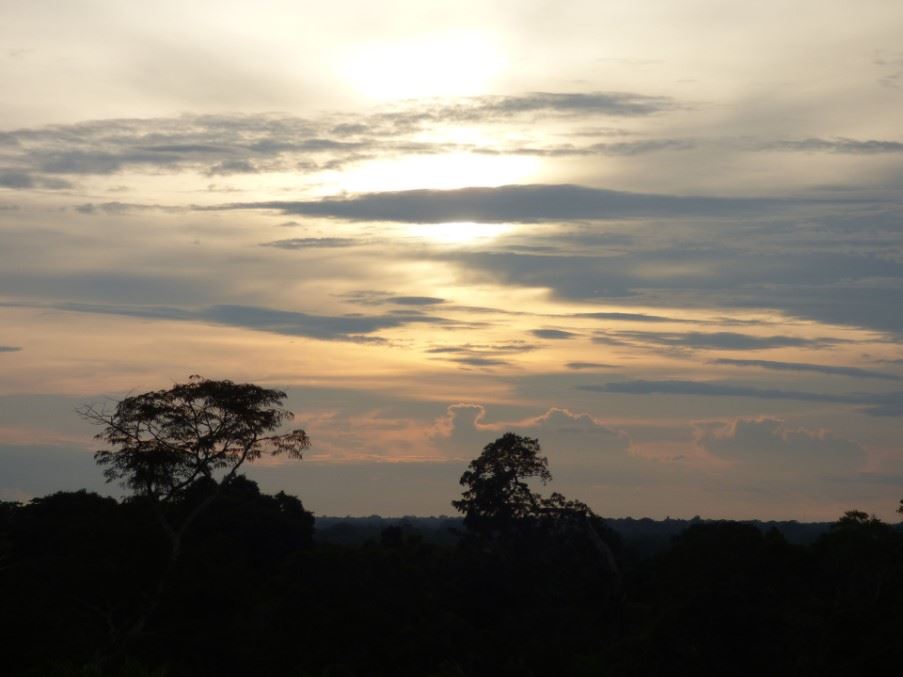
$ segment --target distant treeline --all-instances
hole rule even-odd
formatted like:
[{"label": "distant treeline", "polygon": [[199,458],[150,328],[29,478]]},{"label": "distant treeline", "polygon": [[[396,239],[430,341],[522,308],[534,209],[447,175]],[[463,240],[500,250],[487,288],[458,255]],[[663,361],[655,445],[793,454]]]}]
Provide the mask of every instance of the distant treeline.
[{"label": "distant treeline", "polygon": [[[372,515],[368,516],[316,516],[316,539],[320,542],[347,545],[360,545],[369,540],[377,540],[383,529],[392,526],[419,533],[428,542],[449,544],[456,543],[464,533],[463,518],[445,515],[428,517],[418,516],[388,517]],[[605,523],[619,536],[625,548],[631,548],[647,554],[657,553],[669,548],[674,538],[692,526],[702,524],[714,524],[724,520],[703,519],[698,516],[688,520],[668,518],[661,520],[646,518],[604,518]],[[777,530],[790,544],[809,545],[830,531],[832,522],[801,522],[793,520],[776,521],[743,520],[735,523],[751,525],[763,532]]]},{"label": "distant treeline", "polygon": [[147,500],[117,501],[86,492],[59,493],[22,504],[0,503],[0,632],[4,676],[88,675],[193,677],[232,675],[420,677],[587,675],[897,675],[903,661],[903,535],[898,528],[853,511],[831,525],[792,525],[807,537],[820,530],[812,544],[797,544],[767,525],[701,520],[610,520],[596,531],[614,556],[614,566],[582,529],[513,528],[507,533],[477,534],[453,518],[321,518],[317,522],[295,497],[262,495],[254,483],[238,475],[221,492],[212,483],[197,483],[181,502],[167,508],[173,521],[220,492],[187,532],[178,561],[161,589],[159,580],[172,554],[153,507]]}]

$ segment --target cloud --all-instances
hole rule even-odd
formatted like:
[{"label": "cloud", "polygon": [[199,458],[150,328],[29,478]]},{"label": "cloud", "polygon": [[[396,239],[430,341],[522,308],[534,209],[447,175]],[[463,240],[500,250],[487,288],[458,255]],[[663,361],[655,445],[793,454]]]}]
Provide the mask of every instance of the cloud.
[{"label": "cloud", "polygon": [[431,437],[436,444],[448,452],[476,456],[485,444],[509,431],[539,439],[554,468],[557,461],[584,465],[588,463],[604,469],[607,462],[622,463],[628,456],[630,441],[625,433],[613,429],[586,413],[575,413],[565,408],[553,407],[538,416],[514,421],[488,421],[485,408],[480,404],[464,403],[449,406],[446,415],[437,420]]},{"label": "cloud", "polygon": [[13,352],[17,352],[22,350],[22,348],[17,346],[12,346],[0,345],[0,353]]},{"label": "cloud", "polygon": [[821,338],[813,339],[782,335],[760,336],[730,332],[709,332],[665,333],[630,331],[618,331],[595,335],[593,342],[607,344],[614,338],[617,344],[633,342],[681,348],[709,350],[763,350],[784,347],[801,347],[818,348],[830,345],[837,340]]},{"label": "cloud", "polygon": [[577,313],[572,315],[572,317],[581,318],[618,321],[642,322],[653,323],[680,323],[691,322],[689,320],[645,314],[622,312],[592,312],[590,313]]},{"label": "cloud", "polygon": [[771,472],[778,470],[802,475],[815,474],[850,473],[863,466],[866,457],[865,450],[858,444],[822,429],[791,428],[783,421],[776,419],[738,419],[722,425],[706,427],[699,436],[698,443],[701,447],[721,458],[746,464]]},{"label": "cloud", "polygon": [[[0,142],[8,151],[5,156],[12,166],[0,171],[0,186],[26,189],[43,181],[33,174],[107,175],[129,170],[164,172],[194,171],[213,176],[290,170],[300,162],[310,168],[334,168],[382,153],[428,154],[458,150],[494,152],[474,145],[420,141],[416,133],[439,123],[508,121],[546,116],[605,116],[642,117],[676,108],[675,102],[669,98],[625,92],[534,92],[521,95],[468,97],[451,100],[410,100],[392,109],[379,109],[338,121],[336,114],[322,114],[316,120],[276,114],[220,115],[188,114],[176,117],[106,119],[7,131],[0,134]],[[667,148],[672,142],[654,140],[586,149],[587,153],[629,154]]]},{"label": "cloud", "polygon": [[536,120],[542,117],[592,117],[596,116],[643,117],[674,110],[680,107],[676,101],[668,97],[643,95],[638,93],[593,91],[595,92],[534,92],[518,95],[489,95],[452,99],[431,99],[407,101],[400,107],[375,113],[362,121],[345,123],[332,128],[334,132],[352,135],[381,134],[403,131],[415,131],[425,126],[440,123],[478,123],[509,122],[516,119]]},{"label": "cloud", "polygon": [[665,151],[686,151],[696,147],[697,141],[686,139],[647,139],[643,140],[614,142],[603,142],[580,146],[571,144],[543,146],[539,145],[516,145],[483,147],[475,146],[468,149],[472,152],[490,155],[518,155],[554,158],[563,157],[589,157],[593,156],[630,157]]},{"label": "cloud", "polygon": [[24,171],[4,169],[0,169],[0,188],[17,189],[24,189],[41,188],[53,190],[57,190],[71,188],[72,184],[68,181],[53,177],[49,177],[35,176],[28,172]]},{"label": "cloud", "polygon": [[228,204],[211,207],[197,207],[202,210],[239,209],[273,209],[287,215],[302,215],[338,218],[347,220],[386,221],[409,223],[441,223],[466,221],[489,222],[533,222],[568,219],[609,219],[648,216],[725,215],[788,203],[784,200],[662,195],[624,192],[572,185],[510,185],[494,188],[465,188],[449,190],[418,190],[364,194],[348,198],[342,197],[311,201],[272,201]]},{"label": "cloud", "polygon": [[391,304],[405,306],[423,307],[440,305],[446,303],[446,299],[432,296],[403,296],[384,291],[374,290],[357,290],[336,295],[350,303],[367,306],[374,305],[384,305]]},{"label": "cloud", "polygon": [[34,181],[28,173],[12,170],[0,170],[0,187],[15,189],[32,188],[34,185]]},{"label": "cloud", "polygon": [[594,392],[640,395],[671,395],[717,397],[737,397],[770,400],[786,400],[859,405],[864,413],[875,416],[903,416],[903,391],[882,393],[851,393],[839,394],[750,387],[721,382],[715,382],[680,380],[634,380],[632,381],[614,382],[601,385],[579,385],[579,389]]},{"label": "cloud", "polygon": [[538,338],[556,340],[564,340],[577,337],[579,334],[567,331],[555,329],[536,329],[531,331],[531,334]]},{"label": "cloud", "polygon": [[[589,246],[559,253],[511,252],[504,241],[491,248],[434,252],[436,258],[456,263],[470,279],[494,281],[513,286],[548,289],[555,298],[580,301],[630,299],[631,304],[672,308],[774,309],[792,315],[827,323],[861,327],[903,334],[903,314],[888,311],[903,305],[903,262],[889,254],[900,237],[892,229],[899,225],[899,214],[880,227],[888,238],[862,244],[858,249],[825,230],[821,217],[811,217],[815,225],[787,226],[779,235],[777,228],[741,218],[718,228],[721,239],[736,238],[730,246],[712,240],[711,229],[688,230],[673,221],[668,225],[686,238],[669,245],[666,234],[649,235],[632,246],[598,248]],[[802,228],[819,233],[818,241],[798,245],[787,233]],[[859,217],[858,233],[863,233],[874,217],[869,213]],[[843,232],[850,230],[855,219],[851,213]],[[640,317],[608,318],[643,321]]]},{"label": "cloud", "polygon": [[573,370],[587,370],[606,369],[619,368],[619,365],[595,362],[570,362],[566,364],[566,368]]},{"label": "cloud", "polygon": [[432,353],[471,353],[478,352],[484,354],[517,354],[531,351],[540,347],[535,344],[522,341],[512,341],[508,342],[489,344],[474,344],[470,343],[461,345],[441,346],[436,346],[428,349],[427,352]]},{"label": "cloud", "polygon": [[510,361],[498,358],[475,356],[462,356],[458,357],[452,357],[448,358],[449,361],[472,367],[492,367],[509,365]]},{"label": "cloud", "polygon": [[901,376],[887,372],[881,372],[858,368],[804,363],[763,360],[729,359],[725,358],[713,360],[714,364],[720,364],[741,367],[756,367],[770,370],[808,372],[871,379],[898,381],[903,380]]},{"label": "cloud", "polygon": [[511,341],[492,344],[473,344],[432,346],[426,350],[426,354],[451,362],[467,366],[489,368],[511,364],[510,357],[538,349],[538,345],[520,341]]},{"label": "cloud", "polygon": [[337,248],[350,247],[360,242],[352,238],[338,238],[328,237],[326,238],[293,238],[261,243],[260,246],[291,250],[318,248]]},{"label": "cloud", "polygon": [[367,316],[361,315],[330,316],[244,305],[216,305],[198,309],[190,309],[167,306],[144,306],[77,303],[35,304],[4,302],[0,306],[19,307],[52,308],[63,311],[114,315],[152,319],[203,322],[291,336],[300,336],[314,339],[372,343],[385,342],[381,338],[368,335],[381,330],[395,328],[411,324],[445,324],[448,320],[433,316],[411,313],[391,313]]},{"label": "cloud", "polygon": [[766,143],[759,147],[765,150],[808,152],[825,152],[847,154],[868,154],[903,153],[903,142],[886,140],[861,140],[839,137],[841,138],[827,139],[811,137],[797,140],[782,140]]},{"label": "cloud", "polygon": [[673,100],[665,97],[648,96],[625,92],[602,92],[579,93],[534,92],[518,96],[491,96],[475,97],[463,109],[472,111],[474,116],[482,118],[488,115],[497,115],[508,116],[525,113],[548,112],[567,114],[599,114],[625,116],[643,116],[674,109],[676,105]]},{"label": "cloud", "polygon": [[445,299],[436,297],[422,296],[396,296],[385,299],[389,303],[393,303],[398,305],[427,306],[437,305],[445,303]]},{"label": "cloud", "polygon": [[216,164],[209,169],[207,173],[213,176],[219,175],[248,174],[256,173],[260,170],[249,160],[241,159],[236,159],[234,160],[224,160]]},{"label": "cloud", "polygon": [[93,214],[99,212],[109,215],[118,215],[136,212],[154,211],[175,212],[185,211],[185,208],[181,207],[166,205],[141,203],[129,203],[117,201],[112,201],[103,203],[87,203],[76,205],[73,209],[77,212],[83,214]]}]

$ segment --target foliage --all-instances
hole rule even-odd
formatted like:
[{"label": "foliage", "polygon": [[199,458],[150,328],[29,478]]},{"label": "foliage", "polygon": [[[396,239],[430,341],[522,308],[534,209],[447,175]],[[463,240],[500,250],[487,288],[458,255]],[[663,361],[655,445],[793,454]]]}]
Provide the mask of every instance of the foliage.
[{"label": "foliage", "polygon": [[[253,482],[237,475],[197,520],[170,583],[146,629],[120,656],[98,668],[81,669],[142,602],[144,584],[169,556],[149,501],[117,501],[84,492],[59,493],[24,504],[1,504],[0,541],[7,544],[8,565],[0,573],[0,633],[4,640],[3,675],[224,677],[252,674],[309,676],[421,677],[425,675],[490,676],[778,675],[829,676],[898,674],[903,655],[903,578],[903,532],[876,520],[843,521],[811,545],[790,545],[777,534],[744,523],[698,521],[682,532],[664,553],[623,560],[624,600],[616,605],[597,555],[569,529],[537,527],[503,543],[464,538],[455,545],[431,544],[406,523],[355,546],[313,542],[313,518],[293,496],[262,494]],[[217,489],[211,482],[196,483],[177,505],[185,510]]]},{"label": "foliage", "polygon": [[488,533],[502,531],[529,520],[536,520],[543,512],[543,498],[529,487],[528,480],[535,477],[543,485],[552,479],[547,459],[539,454],[541,449],[538,440],[508,432],[493,442],[485,446],[480,456],[472,461],[460,479],[460,484],[466,488],[461,499],[452,501],[452,505],[464,515],[464,525],[475,532]]},{"label": "foliage", "polygon": [[95,457],[108,481],[119,481],[138,495],[166,501],[177,496],[198,479],[213,479],[218,472],[224,474],[223,481],[228,482],[245,462],[252,462],[265,453],[281,454],[300,459],[310,443],[306,433],[299,429],[283,434],[270,434],[292,418],[292,413],[280,407],[286,393],[249,384],[237,384],[227,380],[217,381],[192,376],[187,383],[177,384],[171,388],[130,396],[118,402],[112,411],[91,406],[79,410],[84,418],[104,428],[96,437],[114,448],[96,451]]}]

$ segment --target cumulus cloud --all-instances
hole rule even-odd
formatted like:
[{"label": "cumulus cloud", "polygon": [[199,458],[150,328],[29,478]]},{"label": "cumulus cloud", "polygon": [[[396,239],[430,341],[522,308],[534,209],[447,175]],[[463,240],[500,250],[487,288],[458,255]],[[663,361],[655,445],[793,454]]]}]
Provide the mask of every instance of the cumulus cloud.
[{"label": "cumulus cloud", "polygon": [[436,421],[431,437],[440,448],[452,453],[476,456],[483,447],[494,439],[509,431],[539,439],[551,462],[559,461],[573,463],[609,463],[616,457],[620,460],[627,456],[630,445],[629,439],[625,433],[613,429],[586,413],[575,413],[563,408],[551,408],[538,416],[514,421],[488,421],[485,408],[478,404],[456,404],[448,407],[447,414]]},{"label": "cumulus cloud", "polygon": [[698,442],[700,446],[719,457],[771,471],[792,472],[796,474],[825,474],[854,472],[863,466],[866,456],[865,451],[859,444],[822,429],[791,428],[783,421],[776,419],[738,419],[728,423],[706,427],[700,431]]}]

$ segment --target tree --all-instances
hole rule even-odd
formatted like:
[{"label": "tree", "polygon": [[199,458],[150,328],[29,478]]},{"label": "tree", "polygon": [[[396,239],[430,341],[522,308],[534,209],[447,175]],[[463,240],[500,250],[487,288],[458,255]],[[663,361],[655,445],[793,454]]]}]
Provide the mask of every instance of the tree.
[{"label": "tree", "polygon": [[107,482],[117,481],[134,492],[136,499],[148,503],[169,541],[168,561],[147,601],[127,630],[109,647],[98,655],[96,662],[102,663],[118,653],[140,633],[157,606],[180,558],[183,538],[191,525],[236,479],[239,469],[247,462],[253,462],[266,453],[299,459],[311,443],[304,430],[297,429],[279,435],[275,432],[294,415],[281,406],[286,394],[282,391],[262,388],[256,385],[210,380],[194,375],[186,382],[169,388],[126,397],[111,409],[90,405],[79,410],[81,417],[103,428],[95,437],[113,447],[95,452],[95,461],[103,467]]},{"label": "tree", "polygon": [[198,479],[215,480],[217,472],[223,474],[220,484],[228,484],[245,462],[252,462],[266,453],[300,459],[310,443],[307,434],[300,428],[284,434],[271,434],[294,416],[280,406],[287,394],[250,384],[237,384],[227,380],[215,381],[192,375],[187,383],[177,384],[171,388],[128,397],[118,402],[112,411],[91,405],[79,410],[82,417],[104,428],[96,437],[114,448],[96,451],[95,457],[108,481],[119,481],[136,494],[157,501],[167,501],[181,496]]},{"label": "tree", "polygon": [[466,488],[461,500],[452,501],[452,505],[464,515],[464,526],[474,531],[484,533],[503,531],[514,526],[539,517],[542,512],[543,498],[531,489],[526,481],[535,477],[543,485],[552,479],[547,459],[539,454],[541,450],[538,440],[508,432],[494,442],[485,446],[480,456],[472,461],[460,479],[460,484]]}]

